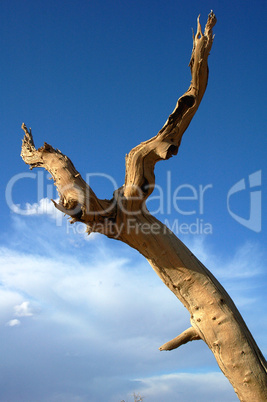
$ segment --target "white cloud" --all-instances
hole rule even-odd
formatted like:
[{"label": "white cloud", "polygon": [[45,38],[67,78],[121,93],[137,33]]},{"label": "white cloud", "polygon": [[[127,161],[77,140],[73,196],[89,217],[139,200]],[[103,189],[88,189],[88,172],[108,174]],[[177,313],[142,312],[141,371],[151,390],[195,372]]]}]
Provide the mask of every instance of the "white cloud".
[{"label": "white cloud", "polygon": [[[3,283],[1,287],[0,285],[0,307],[1,305],[0,312],[0,324],[6,322],[9,318],[9,317],[13,315],[13,311],[14,305],[15,305],[21,302],[23,298],[22,297],[17,291],[12,289],[13,288],[6,288],[4,284]],[[1,277],[1,272],[0,274],[0,279]]]},{"label": "white cloud", "polygon": [[[19,204],[13,204],[12,203],[11,208],[13,212],[19,215],[28,216],[34,216],[47,215],[52,218],[56,220],[58,223],[62,222],[63,214],[56,208],[51,200],[47,198],[42,198],[36,203],[26,203],[23,207]],[[58,197],[55,201],[55,202],[59,203],[59,199]]]},{"label": "white cloud", "polygon": [[32,316],[33,314],[30,306],[29,305],[29,301],[25,301],[18,305],[14,306],[14,311],[16,316],[21,317]]},{"label": "white cloud", "polygon": [[11,327],[18,326],[21,324],[20,320],[16,319],[11,319],[13,320],[8,321],[6,325]]},{"label": "white cloud", "polygon": [[[51,215],[53,216],[55,211],[57,211],[57,210],[51,200],[47,198],[43,198],[37,203],[32,203],[34,204],[26,203],[26,210],[28,215],[39,215],[46,214]],[[56,202],[60,201],[57,198]]]},{"label": "white cloud", "polygon": [[145,401],[162,402],[162,401],[167,402],[179,401],[186,402],[197,401],[230,402],[239,401],[234,391],[228,381],[223,375],[222,373],[215,372],[209,373],[210,372],[201,374],[185,373],[169,374],[159,376],[137,379],[138,386],[136,388],[138,393],[143,396]]}]

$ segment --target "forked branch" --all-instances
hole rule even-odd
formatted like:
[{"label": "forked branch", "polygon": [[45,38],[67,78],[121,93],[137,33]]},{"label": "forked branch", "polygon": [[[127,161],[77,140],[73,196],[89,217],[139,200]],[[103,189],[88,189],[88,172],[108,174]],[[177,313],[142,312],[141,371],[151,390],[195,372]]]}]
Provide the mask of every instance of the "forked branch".
[{"label": "forked branch", "polygon": [[174,110],[163,127],[156,136],[132,149],[126,159],[126,168],[125,183],[122,189],[116,192],[112,200],[100,200],[80,175],[69,158],[64,155],[58,150],[46,143],[39,149],[35,148],[31,132],[23,123],[22,127],[25,133],[23,141],[21,156],[31,169],[35,167],[43,167],[51,174],[60,195],[60,203],[55,205],[58,209],[72,217],[72,222],[79,221],[86,223],[90,231],[91,224],[108,219],[116,219],[117,202],[116,197],[122,202],[128,211],[138,210],[153,190],[155,182],[154,167],[157,161],[169,159],[173,155],[177,154],[181,141],[182,136],[198,108],[206,88],[208,79],[208,66],[207,61],[213,39],[212,29],[216,22],[216,17],[212,11],[210,12],[203,35],[198,17],[197,35],[193,35],[193,49],[189,65],[191,70],[192,79],[190,87],[184,95],[180,97]]}]

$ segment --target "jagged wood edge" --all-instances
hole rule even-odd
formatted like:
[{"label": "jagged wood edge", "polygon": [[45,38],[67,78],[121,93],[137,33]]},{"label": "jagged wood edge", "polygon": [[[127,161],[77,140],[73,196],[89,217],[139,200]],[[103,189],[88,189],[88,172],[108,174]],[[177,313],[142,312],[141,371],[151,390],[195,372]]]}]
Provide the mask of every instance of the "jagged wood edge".
[{"label": "jagged wood edge", "polygon": [[208,56],[212,47],[213,39],[212,29],[216,23],[216,19],[215,15],[211,10],[203,34],[198,16],[197,23],[197,32],[195,36],[193,32],[193,49],[189,65],[191,70],[192,81],[189,88],[178,100],[175,108],[163,127],[156,136],[140,144],[131,150],[128,156],[126,154],[126,170],[124,190],[124,196],[131,204],[137,200],[141,203],[152,193],[155,183],[154,168],[156,163],[160,160],[165,160],[178,153],[182,137],[198,108],[205,91],[208,80]]},{"label": "jagged wood edge", "polygon": [[86,224],[90,233],[90,227],[95,227],[96,223],[102,222],[106,219],[111,219],[115,213],[115,204],[113,199],[109,200],[102,200],[97,197],[91,188],[84,180],[74,166],[71,160],[58,149],[54,149],[51,145],[44,143],[44,146],[36,150],[33,139],[31,129],[28,130],[23,122],[22,127],[25,133],[22,143],[21,156],[25,163],[29,165],[31,170],[36,167],[41,167],[47,170],[51,175],[60,196],[60,200],[58,204],[53,200],[55,207],[72,218],[71,223],[79,221]]}]

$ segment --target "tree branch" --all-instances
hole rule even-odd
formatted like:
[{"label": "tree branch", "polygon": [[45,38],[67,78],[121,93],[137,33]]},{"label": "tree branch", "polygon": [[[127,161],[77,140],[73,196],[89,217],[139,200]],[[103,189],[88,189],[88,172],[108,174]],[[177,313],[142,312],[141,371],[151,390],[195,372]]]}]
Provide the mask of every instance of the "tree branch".
[{"label": "tree branch", "polygon": [[163,127],[156,136],[132,149],[126,159],[126,171],[124,191],[124,196],[129,199],[131,203],[135,196],[135,203],[142,203],[152,193],[155,183],[154,168],[157,161],[169,159],[172,156],[177,154],[181,142],[182,136],[197,110],[206,89],[208,78],[208,66],[207,59],[212,46],[213,38],[212,29],[216,22],[215,14],[211,11],[208,18],[203,35],[198,16],[197,25],[197,33],[193,37],[193,49],[189,65],[191,70],[192,79],[190,87],[179,99],[174,110]]},{"label": "tree branch", "polygon": [[164,350],[172,350],[179,347],[180,346],[194,340],[200,340],[201,338],[194,327],[190,327],[178,336],[173,339],[170,341],[164,344],[160,347],[159,346],[159,350],[163,351]]},{"label": "tree branch", "polygon": [[[23,122],[22,127],[25,134],[22,143],[21,156],[25,163],[29,165],[31,169],[38,167],[43,167],[51,174],[60,196],[60,200],[59,204],[52,200],[56,208],[68,215],[72,218],[71,223],[78,221],[85,223],[88,227],[88,232],[93,231],[97,223],[103,223],[105,219],[109,219],[114,218],[115,212],[114,208],[115,206],[114,200],[100,200],[89,186],[83,179],[69,158],[63,154],[57,149],[55,149],[50,145],[45,142],[43,147],[36,149],[34,143],[31,131],[26,126]],[[99,230],[102,225],[98,225]]]}]

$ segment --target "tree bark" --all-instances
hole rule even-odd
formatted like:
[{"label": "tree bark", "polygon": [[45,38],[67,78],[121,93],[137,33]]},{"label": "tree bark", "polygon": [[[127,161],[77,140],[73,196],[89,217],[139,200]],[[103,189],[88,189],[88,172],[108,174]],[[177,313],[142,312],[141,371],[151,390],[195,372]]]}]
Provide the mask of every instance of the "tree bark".
[{"label": "tree bark", "polygon": [[42,167],[51,173],[60,195],[59,205],[53,201],[58,209],[71,217],[71,223],[82,222],[87,226],[88,233],[99,232],[111,238],[119,240],[138,250],[148,261],[158,275],[190,312],[191,327],[177,337],[161,346],[159,350],[171,350],[192,340],[203,340],[212,351],[222,371],[232,384],[240,401],[267,401],[267,388],[266,361],[231,298],[212,274],[169,229],[148,212],[145,201],[153,191],[155,184],[154,166],[160,160],[165,160],[177,154],[183,134],[197,110],[206,89],[208,78],[208,57],[213,41],[212,29],[217,21],[213,11],[209,15],[203,34],[198,17],[196,36],[193,33],[193,49],[189,65],[191,70],[192,80],[188,90],[179,98],[174,110],[163,127],[156,136],[132,149],[126,159],[126,172],[124,185],[115,192],[110,200],[100,200],[77,171],[69,158],[46,143],[39,149],[35,148],[31,132],[23,123],[22,127],[25,133],[23,141],[21,155],[23,159],[31,168]]}]

